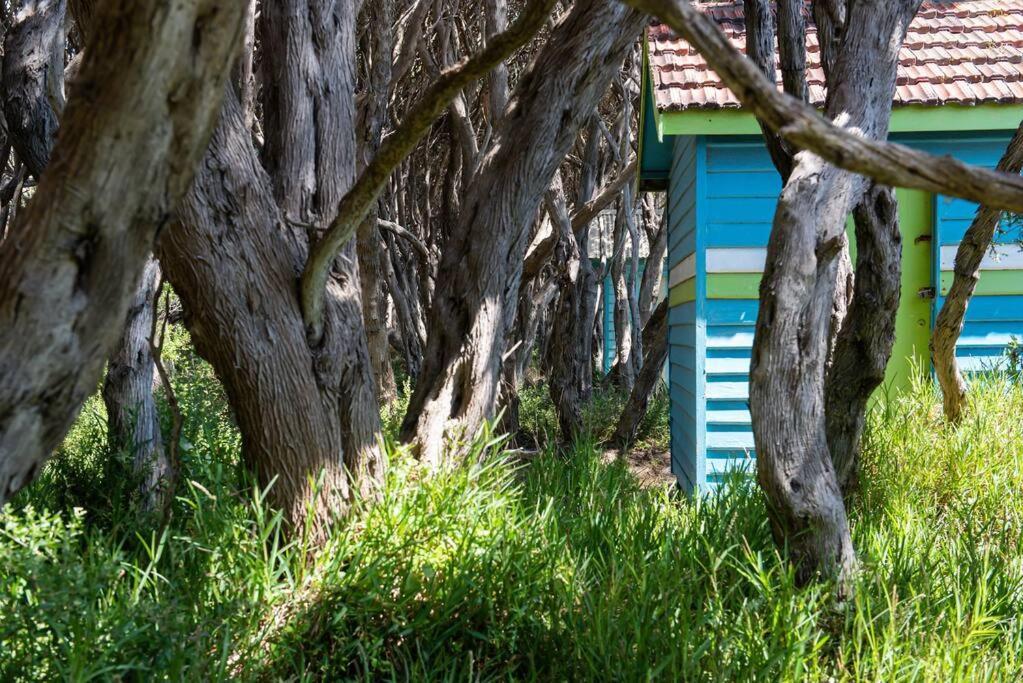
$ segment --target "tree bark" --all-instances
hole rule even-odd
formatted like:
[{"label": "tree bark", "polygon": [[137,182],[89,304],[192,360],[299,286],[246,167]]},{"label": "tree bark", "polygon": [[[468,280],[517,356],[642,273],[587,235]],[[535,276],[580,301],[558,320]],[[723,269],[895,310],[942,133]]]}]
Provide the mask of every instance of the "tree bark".
[{"label": "tree bark", "polygon": [[521,81],[496,133],[495,143],[467,191],[458,222],[448,240],[438,273],[423,371],[402,427],[402,440],[413,443],[420,458],[431,467],[441,464],[445,433],[455,437],[472,437],[484,420],[494,416],[503,351],[514,312],[529,225],[550,180],[641,30],[646,19],[639,12],[595,0],[580,0],[552,32],[551,37]]},{"label": "tree bark", "polygon": [[[656,217],[656,208],[651,206],[648,211],[648,224],[653,224],[654,228],[648,233],[649,251],[639,290],[639,300],[640,322],[644,330],[655,308],[655,304],[661,293],[664,259],[667,250],[668,224],[666,213],[659,221]],[[645,352],[645,341],[643,347]]]},{"label": "tree bark", "polygon": [[[803,583],[820,574],[835,576],[845,585],[856,563],[847,518],[826,435],[824,385],[839,255],[845,244],[845,218],[867,190],[863,180],[827,164],[822,158],[805,152],[796,156],[793,172],[780,197],[769,243],[751,364],[750,404],[757,455],[758,479],[768,499],[773,531],[778,542],[787,546]],[[829,85],[828,114],[870,139],[886,138],[899,51],[909,21],[919,7],[919,0],[892,2],[866,1],[853,7]]]},{"label": "tree bark", "polygon": [[654,311],[643,331],[643,343],[646,353],[643,366],[617,423],[612,441],[621,449],[625,449],[634,441],[641,422],[647,411],[649,401],[661,377],[668,354],[668,302],[665,298]]},{"label": "tree bark", "polygon": [[140,282],[131,301],[121,337],[109,359],[102,394],[107,413],[109,441],[114,448],[126,450],[132,454],[135,474],[138,480],[143,509],[158,510],[164,504],[163,496],[169,488],[167,478],[173,475],[163,442],[160,418],[154,398],[153,387],[156,370],[151,349],[151,335],[155,310],[155,299],[160,278],[159,266],[151,258],[146,265]]},{"label": "tree bark", "polygon": [[[386,317],[386,294],[384,289],[383,256],[378,226],[379,206],[374,206],[358,228],[356,238],[363,312],[368,348],[379,401],[385,405],[396,399],[397,391],[391,360]],[[378,0],[366,9],[369,14],[369,47],[366,58],[371,61],[367,78],[365,105],[360,113],[360,171],[366,167],[379,148],[386,119],[391,87],[393,42],[391,36],[393,20],[393,0]]]},{"label": "tree bark", "polygon": [[186,322],[199,353],[213,365],[227,392],[241,432],[246,463],[257,474],[261,487],[271,486],[271,502],[283,511],[292,531],[302,531],[315,542],[323,540],[334,518],[346,514],[356,489],[371,496],[381,481],[384,467],[379,447],[380,424],[364,328],[354,242],[347,245],[335,261],[325,289],[322,334],[314,345],[308,342],[297,282],[307,261],[309,244],[318,229],[330,223],[342,196],[354,180],[357,155],[355,132],[355,10],[351,3],[324,2],[265,4],[257,22],[263,70],[262,105],[266,136],[261,167],[234,91],[226,96],[220,122],[176,226],[161,239],[159,254],[168,277],[185,303]]},{"label": "tree bark", "polygon": [[[614,199],[622,186],[615,181],[611,183],[615,193],[601,192],[598,203],[594,201],[600,157],[600,139],[598,122],[595,116],[588,127],[582,159],[582,168],[579,174],[575,212],[570,223],[574,245],[566,244],[562,247],[566,266],[570,266],[573,249],[578,263],[573,287],[561,286],[552,326],[550,352],[546,357],[549,386],[555,409],[558,413],[562,439],[568,441],[575,438],[581,428],[582,404],[589,400],[592,393],[593,371],[593,331],[597,307],[598,288],[594,271],[589,258],[589,231],[593,217]],[[552,239],[557,245],[563,239],[559,231]],[[562,278],[571,271],[561,270]]]},{"label": "tree bark", "polygon": [[59,123],[59,116],[64,107],[64,61],[66,0],[28,0],[22,7],[5,37],[3,63],[4,113],[9,136],[18,155],[32,176],[39,178],[48,163]]},{"label": "tree bark", "polygon": [[[945,418],[952,423],[958,423],[961,419],[967,396],[967,387],[959,367],[955,352],[956,346],[964,325],[966,311],[980,278],[980,268],[986,253],[991,247],[996,229],[1002,217],[1002,211],[981,204],[957,251],[954,266],[954,277],[952,285],[936,320],[931,343],[931,348],[936,374],[942,389]],[[1023,124],[1012,139],[998,164],[997,170],[1018,175],[1023,169]]]},{"label": "tree bark", "polygon": [[[891,188],[873,185],[853,213],[856,227],[857,259],[852,300],[837,338],[825,385],[825,406],[827,441],[839,485],[844,494],[850,492],[856,485],[860,450],[868,400],[883,381],[895,340],[895,328],[901,293],[901,238],[895,194]],[[845,298],[838,292],[835,300]]]},{"label": "tree bark", "polygon": [[60,140],[30,202],[0,250],[0,504],[32,479],[75,419],[86,397],[96,389],[105,359],[114,348],[158,229],[165,223],[173,204],[185,193],[215,117],[244,14],[243,9],[207,0],[185,0],[168,5],[155,0],[109,1],[100,6],[97,19],[105,28],[84,57],[79,83],[65,109]]},{"label": "tree bark", "polygon": [[[635,380],[636,366],[633,351],[633,325],[631,301],[635,291],[632,285],[634,279],[632,272],[628,272],[625,266],[626,258],[624,247],[627,236],[631,237],[634,230],[634,204],[631,188],[625,187],[622,192],[615,223],[613,255],[611,261],[611,278],[614,295],[613,321],[615,334],[615,360],[612,372],[616,385],[628,392],[632,390]],[[629,255],[630,270],[633,259],[638,265],[638,258]]]},{"label": "tree bark", "polygon": [[556,230],[557,240],[554,251],[557,290],[560,294],[554,311],[552,337],[546,362],[549,391],[558,419],[561,438],[565,443],[572,443],[581,435],[583,428],[582,414],[584,371],[590,356],[580,344],[579,331],[582,320],[582,292],[579,285],[581,263],[583,259],[569,218],[560,176],[557,176],[547,195],[546,203]]},{"label": "tree bark", "polygon": [[[129,450],[133,455],[134,471],[139,482],[143,509],[154,510],[164,507],[162,498],[170,489],[165,479],[172,474],[167,456],[163,451],[160,420],[153,394],[154,366],[149,340],[155,305],[154,296],[159,276],[158,267],[150,260],[130,305],[124,331],[108,363],[103,395],[108,417],[108,441],[113,448]],[[62,3],[33,2],[23,8],[22,20],[10,35],[11,60],[5,62],[5,82],[18,90],[19,96],[6,101],[7,112],[20,123],[13,143],[20,154],[29,160],[37,177],[49,162],[63,108],[65,34],[65,9]],[[70,4],[71,14],[83,40],[87,41],[94,8],[88,0],[76,0]]]}]

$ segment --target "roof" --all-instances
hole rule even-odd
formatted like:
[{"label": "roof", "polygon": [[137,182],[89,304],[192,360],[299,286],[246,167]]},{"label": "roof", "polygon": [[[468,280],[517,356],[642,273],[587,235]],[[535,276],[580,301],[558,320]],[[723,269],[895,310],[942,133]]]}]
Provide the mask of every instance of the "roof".
[{"label": "roof", "polygon": [[[909,28],[900,56],[895,105],[939,106],[945,104],[971,105],[1023,103],[1023,0],[966,0],[952,1],[926,0]],[[739,101],[722,83],[695,49],[664,25],[656,24],[648,29],[649,56],[655,107],[659,111],[739,109]],[[745,32],[742,2],[697,3],[701,10],[714,18],[737,47],[745,52]],[[808,69],[807,76],[811,105],[823,107],[826,93],[815,26],[807,21]]]}]

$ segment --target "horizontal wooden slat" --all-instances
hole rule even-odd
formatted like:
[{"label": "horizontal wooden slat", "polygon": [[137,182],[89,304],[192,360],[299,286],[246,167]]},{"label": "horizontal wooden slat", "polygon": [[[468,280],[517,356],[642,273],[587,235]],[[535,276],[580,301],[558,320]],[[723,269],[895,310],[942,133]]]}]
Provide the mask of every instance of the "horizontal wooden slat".
[{"label": "horizontal wooden slat", "polygon": [[669,287],[673,288],[696,276],[696,254],[694,253],[686,257],[672,268],[670,272],[669,283]]},{"label": "horizontal wooden slat", "polygon": [[762,273],[766,262],[767,248],[745,247],[738,247],[734,248],[707,248],[706,267],[708,273]]},{"label": "horizontal wooden slat", "polygon": [[[1003,244],[995,246],[987,252],[981,266],[981,271],[1014,270],[1023,270],[1023,247],[1017,244]],[[954,262],[959,244],[942,246],[940,250],[941,256],[941,271],[954,271]],[[710,260],[708,255],[708,269]]]}]

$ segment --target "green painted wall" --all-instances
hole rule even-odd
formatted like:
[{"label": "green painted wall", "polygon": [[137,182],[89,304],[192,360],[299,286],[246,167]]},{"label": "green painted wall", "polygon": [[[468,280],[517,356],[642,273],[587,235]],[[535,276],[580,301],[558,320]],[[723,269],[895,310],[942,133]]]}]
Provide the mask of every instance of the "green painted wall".
[{"label": "green painted wall", "polygon": [[903,238],[903,258],[901,302],[896,321],[896,341],[891,360],[887,369],[885,385],[888,389],[897,391],[906,388],[911,381],[913,372],[930,372],[929,341],[933,299],[921,296],[920,291],[931,286],[933,250],[933,196],[923,191],[898,189],[896,193],[899,205],[900,230]]}]

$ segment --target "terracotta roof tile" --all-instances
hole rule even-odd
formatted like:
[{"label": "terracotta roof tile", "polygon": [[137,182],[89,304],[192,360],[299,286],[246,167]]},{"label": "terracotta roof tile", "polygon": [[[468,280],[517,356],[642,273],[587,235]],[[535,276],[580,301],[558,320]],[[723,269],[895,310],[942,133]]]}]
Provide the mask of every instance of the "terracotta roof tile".
[{"label": "terracotta roof tile", "polygon": [[[934,106],[944,104],[1023,103],[1023,0],[926,0],[910,27],[900,57],[900,65],[895,97],[895,106],[912,104]],[[738,108],[739,102],[693,48],[664,25],[656,24],[648,29],[649,51],[656,105],[659,110]],[[742,2],[701,4],[701,9],[714,18],[737,47],[745,52],[745,37]],[[811,101],[816,106],[823,106],[825,95],[823,73],[819,66],[819,43],[811,20],[807,25],[808,70],[807,75]]]}]

